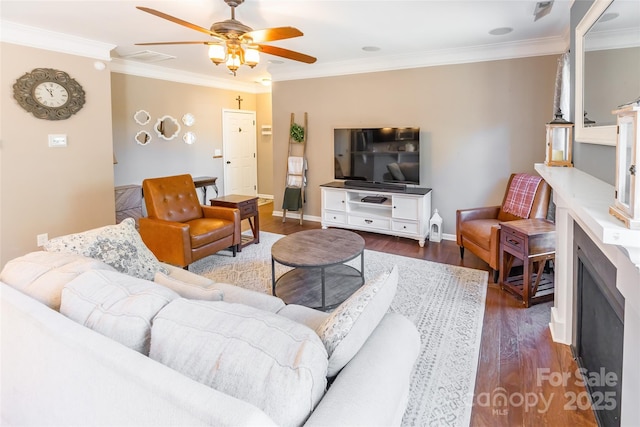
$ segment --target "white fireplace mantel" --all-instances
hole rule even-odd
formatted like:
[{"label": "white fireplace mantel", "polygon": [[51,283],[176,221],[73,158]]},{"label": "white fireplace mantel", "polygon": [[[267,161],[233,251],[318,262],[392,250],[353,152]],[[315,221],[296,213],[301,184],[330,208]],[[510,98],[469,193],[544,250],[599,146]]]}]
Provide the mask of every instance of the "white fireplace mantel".
[{"label": "white fireplace mantel", "polygon": [[614,187],[586,173],[574,168],[567,168],[549,167],[542,164],[535,164],[536,171],[553,187],[554,194],[558,194],[567,205],[566,207],[573,213],[572,217],[588,228],[587,232],[593,235],[602,244],[619,246],[626,251],[629,258],[640,271],[640,230],[631,230],[625,227],[623,222],[609,214],[609,207],[614,204]]},{"label": "white fireplace mantel", "polygon": [[554,305],[551,310],[550,331],[554,341],[570,345],[574,343],[573,330],[575,318],[574,313],[574,293],[575,281],[573,230],[574,222],[578,224],[616,268],[616,286],[625,299],[621,425],[634,425],[640,417],[640,406],[636,403],[640,392],[640,364],[636,363],[637,355],[640,351],[640,230],[628,230],[622,222],[609,214],[609,207],[614,203],[614,187],[576,168],[558,167],[549,167],[542,164],[536,164],[535,169],[553,189],[553,199],[556,206],[555,222],[556,226],[556,244]]}]

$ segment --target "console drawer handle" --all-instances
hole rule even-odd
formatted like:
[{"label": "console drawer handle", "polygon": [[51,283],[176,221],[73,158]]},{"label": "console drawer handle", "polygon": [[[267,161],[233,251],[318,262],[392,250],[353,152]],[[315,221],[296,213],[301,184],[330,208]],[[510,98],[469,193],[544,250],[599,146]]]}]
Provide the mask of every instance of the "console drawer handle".
[{"label": "console drawer handle", "polygon": [[514,245],[519,245],[519,242],[516,240],[510,239],[508,238],[506,239],[508,243],[510,243]]},{"label": "console drawer handle", "polygon": [[365,222],[368,224],[371,224],[373,221],[374,220],[366,219],[365,218]]}]

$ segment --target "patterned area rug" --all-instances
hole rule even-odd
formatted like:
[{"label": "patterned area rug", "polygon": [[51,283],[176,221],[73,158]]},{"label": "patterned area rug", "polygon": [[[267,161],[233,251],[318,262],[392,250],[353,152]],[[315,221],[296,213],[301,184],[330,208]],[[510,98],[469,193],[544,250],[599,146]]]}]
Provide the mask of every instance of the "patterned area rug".
[{"label": "patterned area rug", "polygon": [[[372,251],[365,250],[365,278],[369,278],[383,271],[389,271],[394,264],[398,264],[400,277],[397,293],[389,310],[402,314],[411,320],[419,330],[422,342],[421,353],[413,371],[408,406],[403,419],[403,426],[469,426],[479,353],[486,294],[487,272]],[[265,293],[271,294],[271,266],[270,249],[273,243],[284,236],[271,233],[260,232],[260,244],[247,246],[234,258],[225,251],[198,261],[190,266],[190,271],[220,282],[230,283]],[[276,264],[276,278],[290,268]],[[360,259],[350,261],[359,268]]]}]

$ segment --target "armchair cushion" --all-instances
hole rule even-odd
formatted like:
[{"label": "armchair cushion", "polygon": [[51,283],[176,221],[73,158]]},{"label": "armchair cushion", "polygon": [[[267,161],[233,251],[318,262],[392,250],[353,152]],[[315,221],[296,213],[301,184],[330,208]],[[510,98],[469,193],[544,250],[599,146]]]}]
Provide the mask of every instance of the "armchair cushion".
[{"label": "armchair cushion", "polygon": [[220,240],[234,233],[234,223],[225,219],[211,218],[200,218],[189,221],[186,223],[189,227],[189,234],[192,248],[197,248]]},{"label": "armchair cushion", "polygon": [[120,272],[143,279],[152,280],[157,272],[163,270],[157,258],[145,245],[135,227],[135,219],[128,218],[116,225],[111,225],[98,228],[79,233],[67,235],[51,239],[44,246],[45,251],[71,253],[81,255],[99,260],[113,267]]},{"label": "armchair cushion", "polygon": [[497,227],[501,222],[497,219],[479,219],[462,222],[461,225],[461,231],[466,237],[466,238],[471,240],[484,249],[489,250],[491,241],[491,230],[493,226]]}]

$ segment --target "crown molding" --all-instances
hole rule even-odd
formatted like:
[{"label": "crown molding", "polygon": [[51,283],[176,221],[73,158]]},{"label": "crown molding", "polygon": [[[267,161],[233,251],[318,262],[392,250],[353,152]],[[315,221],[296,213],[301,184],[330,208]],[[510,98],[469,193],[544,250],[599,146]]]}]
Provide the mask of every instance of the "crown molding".
[{"label": "crown molding", "polygon": [[0,41],[20,45],[52,51],[97,59],[104,61],[111,61],[110,53],[117,45],[105,43],[47,30],[15,23],[10,21],[0,20],[1,31],[0,32]]},{"label": "crown molding", "polygon": [[478,62],[558,54],[567,52],[569,44],[569,34],[567,30],[562,36],[515,42],[451,49],[437,50],[398,55],[384,56],[368,59],[349,60],[331,63],[317,63],[310,67],[303,70],[299,67],[289,69],[272,67],[269,71],[274,82],[292,80],[386,71],[446,65]]},{"label": "crown molding", "polygon": [[271,92],[271,88],[255,83],[248,83],[238,82],[197,73],[193,73],[181,70],[128,60],[117,58],[113,58],[110,65],[111,71],[119,73],[163,80],[228,90],[240,91],[250,93],[267,93]]},{"label": "crown molding", "polygon": [[589,32],[588,37],[584,36],[584,47],[585,51],[593,51],[628,48],[631,48],[640,46],[640,28],[626,28],[628,29],[593,32]]}]

